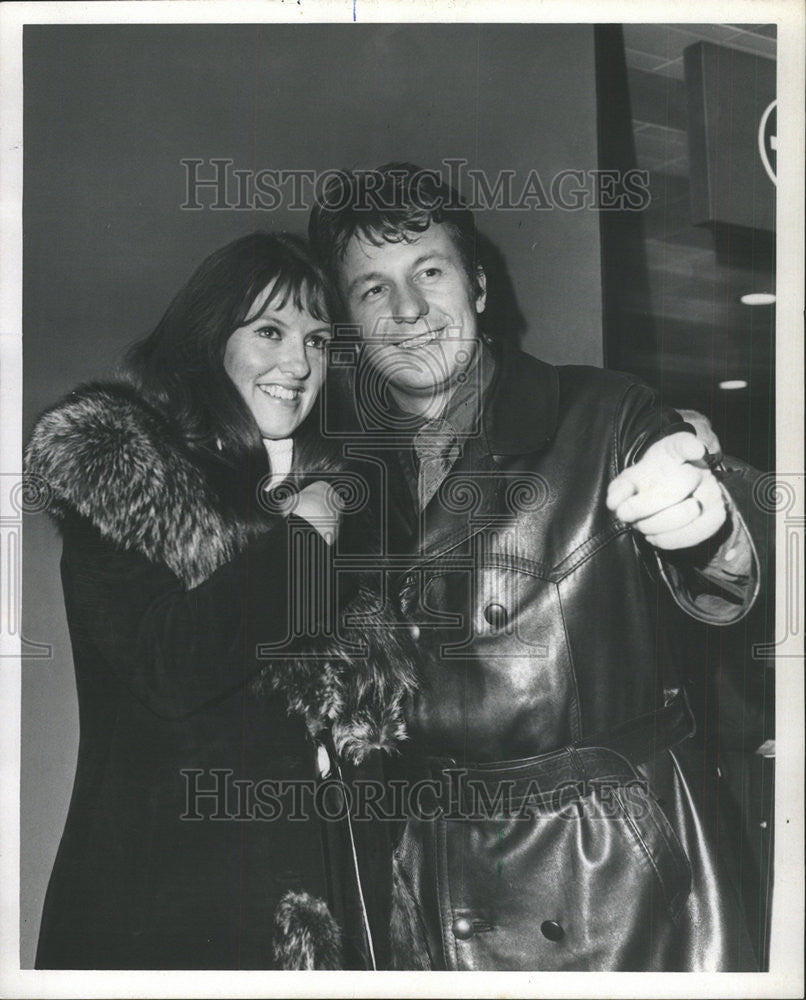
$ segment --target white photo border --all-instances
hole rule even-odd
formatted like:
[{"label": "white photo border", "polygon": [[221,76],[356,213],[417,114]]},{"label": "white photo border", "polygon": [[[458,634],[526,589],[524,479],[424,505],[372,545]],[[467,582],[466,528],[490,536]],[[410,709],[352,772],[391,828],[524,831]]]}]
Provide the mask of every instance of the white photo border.
[{"label": "white photo border", "polygon": [[[22,29],[25,24],[408,22],[631,22],[680,23],[758,22],[778,24],[778,134],[776,386],[777,470],[782,474],[803,471],[804,79],[804,5],[784,0],[681,0],[672,5],[652,0],[600,0],[570,4],[565,0],[519,0],[503,6],[477,0],[444,0],[440,3],[405,0],[279,0],[270,3],[181,0],[170,2],[58,3],[4,3],[0,8],[0,175],[3,237],[0,259],[0,393],[2,400],[0,451],[3,474],[19,474],[21,468],[22,344]],[[220,972],[60,972],[19,969],[20,662],[4,658],[0,672],[2,809],[0,832],[0,995],[23,997],[263,997],[268,996],[443,997],[462,996],[495,997],[547,996],[560,997],[794,997],[803,995],[804,870],[803,865],[804,758],[803,657],[780,661],[777,677],[777,726],[775,880],[769,972],[757,974],[543,973],[346,973]],[[786,632],[783,558],[777,568],[776,636]],[[795,596],[803,646],[803,592]],[[779,518],[776,534],[780,553],[784,551],[785,526]],[[803,530],[803,493],[794,512]]]}]

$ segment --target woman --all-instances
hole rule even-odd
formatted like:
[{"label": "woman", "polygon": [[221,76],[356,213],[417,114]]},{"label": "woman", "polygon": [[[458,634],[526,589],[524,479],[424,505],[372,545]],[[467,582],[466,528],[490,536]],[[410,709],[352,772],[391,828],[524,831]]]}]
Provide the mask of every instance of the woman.
[{"label": "woman", "polygon": [[[412,683],[411,665],[388,631],[369,629],[370,657],[351,660],[342,641],[288,623],[325,621],[332,610],[321,603],[300,609],[294,602],[331,592],[322,579],[339,522],[325,480],[338,466],[319,433],[319,403],[330,335],[327,285],[301,241],[256,232],[210,255],[180,292],[153,333],[130,353],[126,381],[82,387],[42,416],[25,454],[27,473],[44,478],[63,537],[62,577],[79,697],[80,737],[77,771],[68,818],[46,897],[37,958],[38,968],[333,968],[366,962],[366,906],[343,825],[326,822],[293,794],[312,785],[323,743],[348,748],[354,764],[402,733],[401,703]],[[277,781],[298,782],[284,793]]]}]

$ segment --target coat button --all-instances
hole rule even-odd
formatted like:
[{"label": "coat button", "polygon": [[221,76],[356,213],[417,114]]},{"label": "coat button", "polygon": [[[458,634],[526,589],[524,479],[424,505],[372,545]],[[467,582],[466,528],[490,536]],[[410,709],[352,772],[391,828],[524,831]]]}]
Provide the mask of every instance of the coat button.
[{"label": "coat button", "polygon": [[498,603],[489,603],[484,610],[484,617],[493,630],[498,630],[504,627],[507,623],[508,616],[505,607]]},{"label": "coat button", "polygon": [[412,639],[415,643],[419,640],[421,632],[420,628],[417,625],[413,624],[409,626],[409,632]]},{"label": "coat button", "polygon": [[541,932],[547,939],[556,942],[561,940],[564,936],[564,929],[557,921],[551,920],[546,920],[541,925]]},{"label": "coat button", "polygon": [[473,936],[473,926],[470,920],[466,917],[459,917],[453,921],[452,928],[452,932],[457,939],[466,940]]}]

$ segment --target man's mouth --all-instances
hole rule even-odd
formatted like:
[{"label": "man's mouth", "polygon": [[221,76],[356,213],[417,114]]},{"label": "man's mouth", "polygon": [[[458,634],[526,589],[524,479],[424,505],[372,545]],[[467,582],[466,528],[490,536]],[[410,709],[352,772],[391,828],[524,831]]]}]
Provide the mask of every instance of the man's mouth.
[{"label": "man's mouth", "polygon": [[395,343],[394,346],[404,350],[414,350],[426,346],[439,338],[440,330],[429,331],[422,334]]},{"label": "man's mouth", "polygon": [[302,387],[291,388],[274,383],[268,384],[258,384],[258,388],[265,394],[273,398],[289,401],[296,401],[301,395],[303,390]]}]

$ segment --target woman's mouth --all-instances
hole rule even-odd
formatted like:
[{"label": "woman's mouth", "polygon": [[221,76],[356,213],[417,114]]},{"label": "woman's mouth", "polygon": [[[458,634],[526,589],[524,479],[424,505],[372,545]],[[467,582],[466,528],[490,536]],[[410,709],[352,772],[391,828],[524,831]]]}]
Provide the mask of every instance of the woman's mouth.
[{"label": "woman's mouth", "polygon": [[303,391],[302,387],[291,388],[274,383],[269,384],[258,384],[257,387],[265,394],[273,398],[288,401],[294,401],[298,400]]}]

